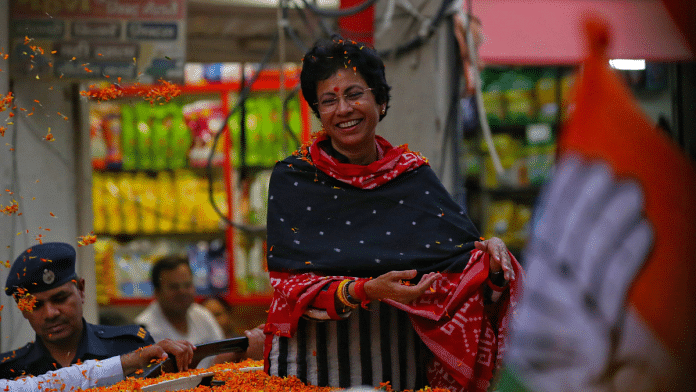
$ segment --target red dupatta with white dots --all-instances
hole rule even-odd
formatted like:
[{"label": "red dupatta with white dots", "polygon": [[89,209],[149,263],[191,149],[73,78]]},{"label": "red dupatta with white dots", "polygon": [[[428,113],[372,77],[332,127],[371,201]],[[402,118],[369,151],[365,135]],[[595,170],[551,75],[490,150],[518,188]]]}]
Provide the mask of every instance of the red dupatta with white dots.
[{"label": "red dupatta with white dots", "polygon": [[323,142],[329,139],[325,133],[320,133],[314,140],[309,149],[311,156],[312,163],[320,170],[333,178],[361,189],[373,189],[382,185],[402,174],[428,163],[427,159],[417,152],[410,151],[407,144],[394,147],[385,139],[376,134],[375,138],[378,155],[380,159],[368,165],[359,165],[341,162],[319,146]]}]

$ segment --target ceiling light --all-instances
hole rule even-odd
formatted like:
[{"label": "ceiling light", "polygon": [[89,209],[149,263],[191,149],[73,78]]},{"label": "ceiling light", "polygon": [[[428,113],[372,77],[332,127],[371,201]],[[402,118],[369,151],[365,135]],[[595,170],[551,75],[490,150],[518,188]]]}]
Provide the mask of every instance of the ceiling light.
[{"label": "ceiling light", "polygon": [[619,70],[645,70],[645,60],[620,59],[613,59],[608,61],[612,68]]}]

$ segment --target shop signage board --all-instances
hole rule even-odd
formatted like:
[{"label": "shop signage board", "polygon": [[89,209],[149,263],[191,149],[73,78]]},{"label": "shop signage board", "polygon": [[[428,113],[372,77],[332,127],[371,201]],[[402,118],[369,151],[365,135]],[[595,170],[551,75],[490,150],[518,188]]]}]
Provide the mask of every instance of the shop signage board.
[{"label": "shop signage board", "polygon": [[11,74],[14,79],[105,79],[114,81],[121,76],[123,83],[136,81],[146,84],[153,84],[160,78],[175,82],[183,82],[186,45],[186,0],[10,0]]}]

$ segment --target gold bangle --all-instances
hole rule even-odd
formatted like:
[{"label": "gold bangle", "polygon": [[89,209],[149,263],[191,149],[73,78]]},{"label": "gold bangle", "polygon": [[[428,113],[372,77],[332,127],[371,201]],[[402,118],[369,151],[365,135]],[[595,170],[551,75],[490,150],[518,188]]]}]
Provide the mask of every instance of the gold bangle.
[{"label": "gold bangle", "polygon": [[345,285],[347,280],[344,280],[340,282],[336,290],[336,292],[335,294],[339,300],[342,305],[343,303],[344,309],[347,305],[346,304],[347,302],[345,298],[343,298],[343,291],[342,289],[344,285]]},{"label": "gold bangle", "polygon": [[336,295],[337,295],[340,302],[345,306],[351,308],[355,308],[358,306],[349,302],[345,295],[344,288],[351,280],[349,279],[344,279],[344,280],[340,282],[338,287],[336,291]]}]

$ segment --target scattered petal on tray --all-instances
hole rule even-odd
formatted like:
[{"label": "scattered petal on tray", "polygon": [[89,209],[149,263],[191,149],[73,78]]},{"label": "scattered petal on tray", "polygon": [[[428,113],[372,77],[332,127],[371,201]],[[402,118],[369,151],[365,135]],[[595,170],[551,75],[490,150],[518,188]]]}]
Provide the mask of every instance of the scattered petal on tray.
[{"label": "scattered petal on tray", "polygon": [[[186,390],[194,392],[233,392],[266,391],[270,392],[281,391],[306,392],[325,392],[343,390],[339,388],[321,387],[303,384],[297,377],[284,377],[270,376],[262,371],[263,361],[246,360],[241,362],[214,365],[207,369],[198,369],[177,373],[168,373],[156,378],[144,379],[129,378],[109,387],[102,387],[90,389],[91,391],[110,392],[125,392],[138,391],[147,386],[170,380],[211,372],[215,373],[213,380],[218,381],[224,381],[224,385],[210,387],[206,386],[200,386]],[[427,392],[447,392],[447,390],[426,388],[420,391]],[[255,371],[249,371],[251,367],[260,369]],[[376,388],[376,390],[391,390],[391,388],[385,389]]]}]

